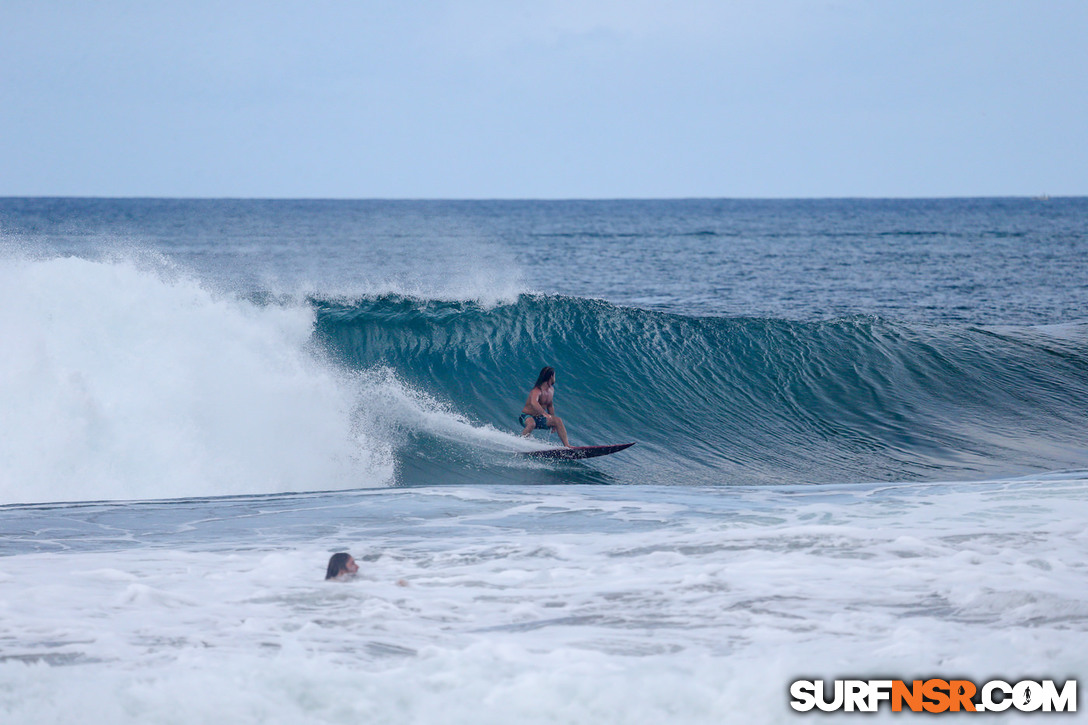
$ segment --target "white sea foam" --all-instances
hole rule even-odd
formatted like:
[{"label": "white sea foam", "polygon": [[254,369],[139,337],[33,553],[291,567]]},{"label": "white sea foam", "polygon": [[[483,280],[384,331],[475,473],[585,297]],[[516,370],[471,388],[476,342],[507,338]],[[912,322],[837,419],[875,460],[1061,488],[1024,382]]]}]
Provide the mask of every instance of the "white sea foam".
[{"label": "white sea foam", "polygon": [[[154,537],[150,529],[167,514],[113,509],[112,528],[128,542],[66,553],[65,531],[34,535],[39,552],[0,557],[0,710],[12,724],[67,722],[75,711],[88,723],[205,722],[446,722],[695,723],[795,721],[786,692],[795,678],[956,676],[974,680],[1076,677],[1084,671],[1088,646],[1088,534],[1088,479],[1073,475],[1003,483],[716,489],[645,487],[441,488],[338,494],[236,503],[194,502],[170,504],[171,518],[221,519],[198,538]],[[351,549],[363,566],[356,580],[321,582],[326,557],[336,549]],[[106,508],[41,511],[41,516],[102,522]],[[239,525],[259,514],[261,526]],[[876,720],[895,720],[886,708]]]},{"label": "white sea foam", "polygon": [[477,425],[447,404],[403,382],[391,368],[378,367],[360,373],[354,377],[360,389],[360,403],[359,414],[368,418],[368,429],[395,446],[403,445],[408,436],[422,435],[456,444],[462,444],[477,449],[504,453],[541,449],[541,443],[499,430],[489,425]]},{"label": "white sea foam", "polygon": [[356,394],[350,382],[309,350],[314,314],[305,307],[259,306],[214,292],[178,272],[128,261],[92,261],[76,258],[29,259],[10,256],[0,259],[0,429],[0,499],[1,503],[98,499],[137,499],[365,487],[390,481],[389,452],[351,418]]}]

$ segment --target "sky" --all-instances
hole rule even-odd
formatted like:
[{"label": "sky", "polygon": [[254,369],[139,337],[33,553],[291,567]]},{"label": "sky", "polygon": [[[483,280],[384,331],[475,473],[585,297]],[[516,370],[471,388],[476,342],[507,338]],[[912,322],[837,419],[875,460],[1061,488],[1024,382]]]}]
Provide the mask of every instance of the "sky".
[{"label": "sky", "polygon": [[408,0],[209,2],[0,0],[0,196],[348,198],[744,198],[1088,195],[1088,3],[1081,0],[823,0],[561,0]]}]

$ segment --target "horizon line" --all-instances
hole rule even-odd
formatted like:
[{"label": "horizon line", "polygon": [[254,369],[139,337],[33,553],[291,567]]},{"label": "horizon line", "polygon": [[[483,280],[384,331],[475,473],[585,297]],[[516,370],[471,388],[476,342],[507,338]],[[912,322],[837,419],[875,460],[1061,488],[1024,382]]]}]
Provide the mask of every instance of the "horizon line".
[{"label": "horizon line", "polygon": [[150,201],[329,201],[340,202],[363,201],[398,202],[544,202],[563,203],[567,202],[686,201],[930,201],[953,200],[994,200],[1009,199],[1039,201],[1064,200],[1088,198],[1088,195],[1068,194],[1055,195],[1043,193],[1039,194],[876,196],[847,195],[839,196],[707,196],[549,197],[411,197],[377,196],[373,197],[299,196],[189,196],[155,195],[97,195],[91,194],[61,195],[16,195],[0,194],[0,200],[30,199],[47,200],[71,199],[84,200]]}]

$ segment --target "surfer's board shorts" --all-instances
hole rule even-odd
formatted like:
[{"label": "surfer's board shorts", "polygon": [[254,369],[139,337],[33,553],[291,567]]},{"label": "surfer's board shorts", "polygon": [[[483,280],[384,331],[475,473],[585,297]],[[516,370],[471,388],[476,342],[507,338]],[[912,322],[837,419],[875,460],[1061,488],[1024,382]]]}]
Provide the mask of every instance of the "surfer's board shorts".
[{"label": "surfer's board shorts", "polygon": [[546,429],[549,427],[545,416],[532,416],[528,414],[521,414],[519,418],[519,423],[523,428],[526,424],[525,422],[527,418],[533,418],[537,429]]}]

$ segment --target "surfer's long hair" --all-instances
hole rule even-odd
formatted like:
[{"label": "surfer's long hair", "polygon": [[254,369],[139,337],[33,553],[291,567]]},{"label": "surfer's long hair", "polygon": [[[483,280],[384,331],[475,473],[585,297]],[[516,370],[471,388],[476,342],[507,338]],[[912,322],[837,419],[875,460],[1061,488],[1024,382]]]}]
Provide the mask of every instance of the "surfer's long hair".
[{"label": "surfer's long hair", "polygon": [[546,366],[541,371],[533,388],[539,388],[546,382],[550,380],[555,373],[554,367]]}]

